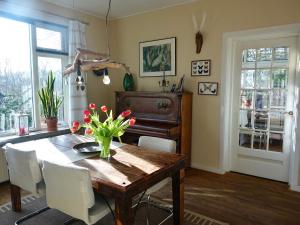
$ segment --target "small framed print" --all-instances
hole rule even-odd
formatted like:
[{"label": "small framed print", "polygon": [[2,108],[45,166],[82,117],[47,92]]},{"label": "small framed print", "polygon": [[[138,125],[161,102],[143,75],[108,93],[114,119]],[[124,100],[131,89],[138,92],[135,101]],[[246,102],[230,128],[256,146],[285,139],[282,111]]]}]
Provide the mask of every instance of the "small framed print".
[{"label": "small framed print", "polygon": [[196,60],[191,62],[191,75],[194,76],[210,76],[211,66],[211,60]]},{"label": "small framed print", "polygon": [[217,95],[218,93],[218,83],[216,82],[199,82],[198,85],[198,94],[201,95]]}]

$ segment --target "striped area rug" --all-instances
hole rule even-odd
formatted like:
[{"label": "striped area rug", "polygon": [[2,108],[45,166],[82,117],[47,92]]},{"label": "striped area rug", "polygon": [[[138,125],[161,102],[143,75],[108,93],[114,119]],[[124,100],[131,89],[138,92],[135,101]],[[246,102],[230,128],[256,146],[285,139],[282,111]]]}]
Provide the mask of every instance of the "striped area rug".
[{"label": "striped area rug", "polygon": [[[185,225],[228,225],[230,224],[226,223],[210,218],[189,210],[185,210],[184,215],[184,217]],[[160,201],[157,199],[153,199],[152,202],[153,207],[151,208],[155,208],[157,209],[152,209],[152,213],[153,213],[159,214],[158,207],[161,212],[164,211],[163,213],[168,214],[166,213],[170,211],[170,205],[165,204],[164,202]],[[22,207],[27,209],[26,204],[29,208],[36,203],[37,205],[44,204],[45,204],[43,199],[38,199],[31,195],[29,195],[22,198]],[[9,224],[2,224],[1,217],[5,217],[5,215],[14,215],[14,212],[12,212],[11,203],[7,203],[5,204],[0,206],[0,224],[3,225],[11,225]],[[172,223],[171,221],[166,221],[165,225],[173,224]],[[101,220],[100,223],[95,224],[97,225],[108,224],[105,222],[101,223]],[[144,217],[137,214],[137,217]],[[84,223],[79,223],[80,225]],[[32,224],[35,225],[35,223]]]},{"label": "striped area rug", "polygon": [[[31,195],[26,195],[28,196],[22,197],[21,203],[22,201],[22,206],[26,207],[26,204],[30,203],[37,199],[35,196]],[[12,207],[10,202],[5,204],[4,204],[0,206],[0,216],[2,212],[3,213],[13,210],[12,209]]]}]

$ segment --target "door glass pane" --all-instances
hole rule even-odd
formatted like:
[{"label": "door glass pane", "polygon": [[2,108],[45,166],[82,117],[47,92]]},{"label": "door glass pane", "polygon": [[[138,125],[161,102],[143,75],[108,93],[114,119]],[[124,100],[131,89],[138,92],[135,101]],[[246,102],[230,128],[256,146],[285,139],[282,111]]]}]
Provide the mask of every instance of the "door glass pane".
[{"label": "door glass pane", "polygon": [[254,78],[255,70],[243,70],[242,73],[241,78],[242,76],[241,81],[241,88],[246,89],[253,89],[254,87]]},{"label": "door glass pane", "polygon": [[253,95],[254,92],[251,90],[241,90],[240,107],[244,109],[252,109],[253,107],[252,101]]},{"label": "door glass pane", "polygon": [[255,68],[256,56],[256,49],[247,49],[243,51],[242,66],[242,68]]},{"label": "door glass pane", "polygon": [[286,104],[287,93],[286,90],[278,89],[279,90],[274,89],[271,93],[271,107],[274,108],[285,108]]},{"label": "door glass pane", "polygon": [[259,89],[266,89],[270,87],[270,71],[271,73],[270,69],[259,69],[258,71],[257,69],[256,80],[256,88]]},{"label": "door glass pane", "polygon": [[274,56],[273,67],[288,67],[289,48],[287,47],[278,47],[274,49]]},{"label": "door glass pane", "polygon": [[253,136],[253,148],[256,149],[262,150],[266,150],[267,146],[267,133],[265,132],[256,132]]},{"label": "door glass pane", "polygon": [[273,131],[284,131],[284,112],[276,111],[271,111],[270,114],[270,130]]},{"label": "door glass pane", "polygon": [[283,89],[287,87],[287,79],[288,75],[287,73],[287,69],[274,69],[272,72],[272,88],[281,88]]},{"label": "door glass pane", "polygon": [[283,152],[283,134],[281,133],[270,133],[269,144],[269,149],[270,151]]},{"label": "door glass pane", "polygon": [[255,104],[255,108],[258,110],[268,109],[269,105],[269,91],[257,91],[256,93]]},{"label": "door glass pane", "polygon": [[243,147],[250,148],[251,148],[251,144],[252,140],[251,141],[252,135],[248,133],[242,133],[242,131],[239,135],[239,145]]},{"label": "door glass pane", "polygon": [[261,48],[257,50],[257,67],[260,68],[264,68],[269,67],[271,66],[272,54],[272,48]]},{"label": "door glass pane", "polygon": [[3,18],[0,17],[0,30],[2,30],[0,38],[0,93],[0,134],[13,131],[14,127],[14,114],[19,113],[24,113],[29,114],[29,126],[34,127],[33,105],[31,73],[30,48],[30,29],[29,25],[25,23]]},{"label": "door glass pane", "polygon": [[254,128],[257,129],[262,130],[266,130],[268,127],[268,113],[266,112],[257,112],[255,113],[254,122]]},{"label": "door glass pane", "polygon": [[[39,86],[41,87],[45,86],[46,81],[48,76],[51,70],[53,72],[56,78],[55,83],[55,91],[59,96],[63,97],[63,90],[62,71],[62,62],[61,58],[47,57],[38,56],[38,61],[39,81]],[[61,122],[63,119],[63,105],[62,105],[59,112],[58,118]]]},{"label": "door glass pane", "polygon": [[250,128],[251,130],[252,126],[252,112],[249,110],[240,110],[240,127],[243,128]]}]

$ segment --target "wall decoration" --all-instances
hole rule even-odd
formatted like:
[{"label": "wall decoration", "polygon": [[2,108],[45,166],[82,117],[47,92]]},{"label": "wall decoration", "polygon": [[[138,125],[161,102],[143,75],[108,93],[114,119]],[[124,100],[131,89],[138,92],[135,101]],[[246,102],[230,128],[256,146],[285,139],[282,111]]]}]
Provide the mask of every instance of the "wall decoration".
[{"label": "wall decoration", "polygon": [[216,82],[199,82],[198,85],[198,94],[201,95],[217,95],[218,93],[218,83]]},{"label": "wall decoration", "polygon": [[196,31],[195,38],[196,48],[196,52],[198,55],[201,51],[203,43],[203,33],[202,35],[204,24],[205,24],[207,15],[206,12],[204,12],[202,18],[202,20],[199,27],[198,22],[196,17],[193,13],[192,17],[194,25],[195,33]]},{"label": "wall decoration", "polygon": [[210,75],[211,65],[211,60],[196,60],[191,62],[191,75],[194,76],[208,76]]},{"label": "wall decoration", "polygon": [[176,38],[174,37],[172,38],[164,39],[144,42],[140,42],[139,47],[139,52],[140,56],[139,60],[140,66],[140,77],[144,77],[163,76],[164,72],[166,76],[176,76]]}]

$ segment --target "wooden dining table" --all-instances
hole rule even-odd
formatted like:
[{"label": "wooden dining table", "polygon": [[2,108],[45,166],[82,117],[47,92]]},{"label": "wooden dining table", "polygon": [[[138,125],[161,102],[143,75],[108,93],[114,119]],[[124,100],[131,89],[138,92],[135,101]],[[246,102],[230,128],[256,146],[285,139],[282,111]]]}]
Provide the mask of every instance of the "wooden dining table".
[{"label": "wooden dining table", "polygon": [[[168,177],[172,177],[173,209],[173,225],[183,225],[184,215],[184,200],[183,196],[184,188],[184,163],[185,157],[182,155],[151,150],[144,150],[137,146],[117,143],[119,142],[112,142],[111,147],[111,159],[101,159],[98,153],[81,153],[73,149],[74,145],[91,141],[92,140],[84,136],[73,134],[66,134],[64,135],[16,144],[17,147],[26,150],[36,150],[38,160],[42,163],[44,161],[48,161],[65,164],[74,164],[83,167],[88,168],[90,171],[93,187],[95,191],[105,196],[110,197],[115,199],[115,225],[134,225],[134,211],[132,207],[133,197]],[[21,211],[21,203],[20,188],[11,184],[11,193],[12,207],[14,211]]]}]

